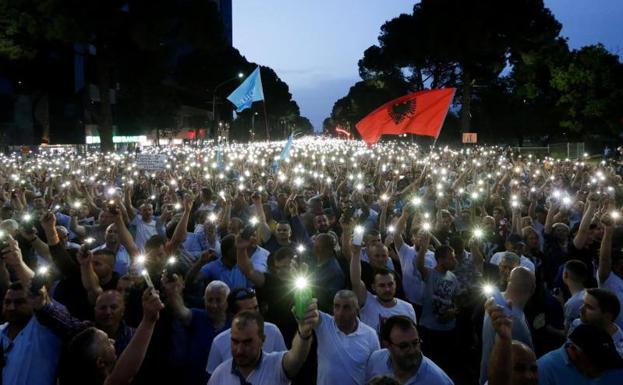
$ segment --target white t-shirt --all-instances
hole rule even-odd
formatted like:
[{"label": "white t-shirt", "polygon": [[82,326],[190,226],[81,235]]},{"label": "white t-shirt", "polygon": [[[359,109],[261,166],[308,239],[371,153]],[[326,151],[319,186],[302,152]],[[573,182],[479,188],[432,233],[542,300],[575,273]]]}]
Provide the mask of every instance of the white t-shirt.
[{"label": "white t-shirt", "polygon": [[252,264],[255,270],[260,271],[258,272],[266,273],[268,269],[267,264],[267,259],[270,253],[269,251],[259,246],[258,245],[253,253],[250,257]]},{"label": "white t-shirt", "polygon": [[396,315],[403,315],[413,319],[413,321],[417,323],[415,311],[412,305],[405,301],[395,298],[396,304],[391,307],[384,307],[378,300],[376,296],[367,291],[366,302],[360,311],[360,317],[361,321],[372,328],[379,334],[381,327],[387,318]]},{"label": "white t-shirt", "polygon": [[[520,266],[524,267],[528,269],[533,272],[535,272],[535,266],[533,262],[525,256],[521,255],[520,258]],[[499,266],[503,256],[508,252],[506,251],[502,251],[504,252],[498,252],[494,254],[493,255],[490,260],[490,263]]]},{"label": "white t-shirt", "polygon": [[357,330],[347,335],[340,331],[335,322],[333,317],[320,311],[321,322],[316,329],[317,342],[318,368],[317,385],[331,385],[335,384],[346,385],[365,385],[365,374],[366,364],[370,355],[376,350],[380,348],[377,333],[371,328],[362,322],[358,322]]},{"label": "white t-shirt", "polygon": [[135,243],[140,250],[144,250],[144,246],[147,240],[151,237],[158,234],[156,227],[156,220],[152,218],[152,220],[148,223],[144,222],[141,215],[136,215],[131,223],[131,225],[135,226],[135,238],[134,236]]},{"label": "white t-shirt", "polygon": [[[416,255],[417,255],[415,248],[403,243],[398,253],[401,265],[403,278],[402,283],[406,299],[412,303],[422,305],[422,298],[424,291],[424,283],[421,275],[415,264]],[[425,266],[430,269],[433,269],[436,265],[436,260],[432,251],[428,250],[425,256]]]},{"label": "white t-shirt", "polygon": [[[599,275],[597,274],[598,287],[602,288],[607,289],[613,292],[617,296],[622,307],[623,308],[623,279],[622,279],[612,272],[611,272],[607,278],[603,283],[599,281]],[[619,328],[623,328],[623,310],[618,313],[619,314],[615,322]]]},{"label": "white t-shirt", "polygon": [[[219,365],[232,357],[231,348],[231,329],[227,329],[214,338],[209,354],[206,370],[209,373],[213,373]],[[264,322],[264,328],[265,340],[262,349],[265,352],[279,352],[287,350],[285,344],[283,336],[277,326],[268,322]]]},{"label": "white t-shirt", "polygon": [[[279,351],[281,352],[262,353],[261,361],[256,369],[251,372],[245,380],[252,385],[261,385],[265,384],[276,385],[286,385],[291,383],[283,369],[282,360],[287,351]],[[232,371],[233,358],[231,358],[217,366],[207,385],[234,385],[242,383],[241,378]]]}]

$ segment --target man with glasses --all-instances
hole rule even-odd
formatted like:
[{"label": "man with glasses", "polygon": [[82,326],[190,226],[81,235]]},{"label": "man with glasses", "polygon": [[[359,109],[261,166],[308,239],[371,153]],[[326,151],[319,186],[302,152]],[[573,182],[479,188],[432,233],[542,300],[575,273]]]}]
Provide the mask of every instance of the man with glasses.
[{"label": "man with glasses", "polygon": [[[218,366],[232,357],[231,338],[231,328],[222,332],[214,338],[209,354],[206,371],[211,375]],[[243,311],[248,310],[259,313],[259,304],[257,299],[255,290],[251,288],[239,288],[232,291],[228,297],[228,307],[230,311],[234,316]],[[267,353],[285,351],[286,348],[283,336],[277,326],[268,322],[262,322],[264,339],[262,347],[263,352]]]},{"label": "man with glasses", "polygon": [[423,355],[421,349],[421,343],[415,322],[407,316],[398,315],[388,318],[381,329],[381,340],[387,348],[376,351],[369,357],[366,372],[366,381],[378,375],[390,375],[402,384],[407,385],[425,384],[430,385],[452,385],[452,381],[441,368],[428,358]]}]

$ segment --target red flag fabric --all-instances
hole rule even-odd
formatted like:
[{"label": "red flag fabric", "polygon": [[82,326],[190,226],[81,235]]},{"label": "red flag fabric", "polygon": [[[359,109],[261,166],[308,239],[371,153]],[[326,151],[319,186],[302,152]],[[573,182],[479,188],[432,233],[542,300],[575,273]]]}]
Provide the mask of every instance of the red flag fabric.
[{"label": "red flag fabric", "polygon": [[456,89],[451,88],[420,91],[403,96],[386,103],[369,114],[355,125],[366,144],[375,144],[383,134],[392,134],[396,135],[407,133],[427,136],[438,137]]}]

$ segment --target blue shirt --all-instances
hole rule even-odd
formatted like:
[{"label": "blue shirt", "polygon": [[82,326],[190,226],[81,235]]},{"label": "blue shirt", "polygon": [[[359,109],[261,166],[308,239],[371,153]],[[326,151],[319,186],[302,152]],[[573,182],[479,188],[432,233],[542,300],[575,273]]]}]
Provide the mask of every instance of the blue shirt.
[{"label": "blue shirt", "polygon": [[193,256],[198,257],[205,251],[211,249],[215,250],[217,257],[220,258],[221,256],[221,249],[220,242],[218,238],[216,238],[214,243],[210,243],[204,233],[202,228],[201,232],[188,233],[186,239],[183,244],[183,248]]},{"label": "blue shirt", "polygon": [[541,357],[537,362],[538,366],[539,385],[564,385],[568,384],[579,385],[614,385],[621,384],[623,380],[623,369],[611,370],[604,372],[600,377],[591,379],[582,374],[571,362],[563,345],[561,348],[550,352]]},{"label": "blue shirt", "polygon": [[5,366],[2,370],[2,383],[13,385],[56,385],[56,373],[60,355],[61,341],[47,328],[41,325],[33,315],[26,325],[17,335],[13,341],[7,336],[8,328],[8,322],[0,326],[0,339],[3,349]]},{"label": "blue shirt", "polygon": [[[414,385],[418,384],[435,385],[453,385],[453,381],[448,377],[446,373],[428,358],[422,355],[422,360],[420,366],[415,374],[404,383],[404,385]],[[384,375],[388,375],[392,377],[394,372],[390,354],[387,349],[380,349],[371,354],[368,360],[366,371],[366,382],[375,376]]]},{"label": "blue shirt", "polygon": [[206,281],[220,280],[226,283],[232,291],[237,288],[249,288],[253,286],[252,284],[241,271],[237,265],[235,265],[230,269],[224,265],[220,258],[207,264],[202,267],[199,274],[200,278]]},{"label": "blue shirt", "polygon": [[173,344],[170,358],[170,362],[183,368],[181,383],[189,385],[205,385],[207,381],[206,365],[214,337],[231,326],[229,319],[221,329],[215,329],[212,320],[205,309],[193,308],[191,321],[187,328],[182,326],[180,322],[176,321],[173,328]]},{"label": "blue shirt", "polygon": [[[120,276],[126,275],[128,273],[131,262],[131,259],[129,254],[123,245],[119,245],[117,251],[115,255],[115,263],[113,269],[113,271],[117,272]],[[108,249],[106,243],[105,243],[91,250],[94,251],[106,249],[110,250],[114,252],[114,250]]]}]

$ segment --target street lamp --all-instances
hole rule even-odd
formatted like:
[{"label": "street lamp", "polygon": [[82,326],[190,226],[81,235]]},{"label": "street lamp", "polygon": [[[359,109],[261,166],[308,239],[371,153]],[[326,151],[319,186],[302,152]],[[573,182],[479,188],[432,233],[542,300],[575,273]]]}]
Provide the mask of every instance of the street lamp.
[{"label": "street lamp", "polygon": [[238,79],[242,79],[245,75],[241,72],[239,72],[236,76],[226,80],[218,84],[213,88],[212,109],[212,119],[214,123],[216,120],[215,111],[216,99],[216,95],[218,88],[230,82]]}]

